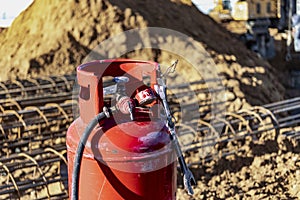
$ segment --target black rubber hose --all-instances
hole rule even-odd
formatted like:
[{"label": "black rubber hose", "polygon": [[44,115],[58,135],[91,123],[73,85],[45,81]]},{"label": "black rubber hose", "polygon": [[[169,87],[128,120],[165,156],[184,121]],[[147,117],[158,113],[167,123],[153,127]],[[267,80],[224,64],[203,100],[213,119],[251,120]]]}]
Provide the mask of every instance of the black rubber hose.
[{"label": "black rubber hose", "polygon": [[109,117],[109,114],[104,112],[101,112],[94,118],[92,120],[88,125],[83,133],[79,142],[75,156],[74,164],[73,169],[72,177],[71,196],[71,200],[78,200],[79,180],[80,171],[82,158],[85,145],[90,134],[98,123],[105,118]]}]

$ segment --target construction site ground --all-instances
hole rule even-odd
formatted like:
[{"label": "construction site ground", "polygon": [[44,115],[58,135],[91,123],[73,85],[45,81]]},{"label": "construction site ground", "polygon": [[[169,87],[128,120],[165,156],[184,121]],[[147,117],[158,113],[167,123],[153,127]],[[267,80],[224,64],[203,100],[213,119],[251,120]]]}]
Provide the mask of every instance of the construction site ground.
[{"label": "construction site ground", "polygon": [[[291,81],[291,71],[297,72],[298,60],[285,61],[285,35],[277,33],[275,29],[270,30],[275,39],[277,56],[270,60],[265,60],[255,53],[248,50],[239,39],[239,35],[245,30],[243,24],[239,23],[220,24],[203,14],[188,0],[146,0],[142,3],[134,0],[59,1],[35,0],[32,5],[19,15],[10,28],[0,31],[0,73],[0,131],[2,139],[0,154],[0,199],[36,199],[41,198],[68,199],[66,171],[67,165],[65,139],[68,126],[78,115],[77,100],[78,91],[74,89],[76,67],[86,60],[87,55],[100,43],[125,31],[136,28],[157,27],[173,30],[185,35],[201,48],[197,55],[201,55],[197,61],[201,66],[194,66],[185,57],[160,49],[139,49],[144,42],[137,42],[133,51],[125,46],[112,46],[95,59],[111,58],[118,55],[118,48],[123,48],[126,53],[120,57],[157,61],[163,66],[169,66],[176,58],[180,61],[175,73],[171,74],[168,80],[168,93],[174,115],[178,122],[177,126],[186,160],[195,176],[197,183],[194,196],[188,196],[183,188],[182,177],[179,169],[177,181],[177,199],[298,199],[300,195],[300,148],[298,140],[300,103],[298,97],[299,91]],[[183,55],[196,55],[192,48],[181,38],[172,35],[157,39],[158,48],[169,47],[180,50]],[[135,37],[144,38],[139,32]],[[124,41],[131,39],[124,37]]]}]

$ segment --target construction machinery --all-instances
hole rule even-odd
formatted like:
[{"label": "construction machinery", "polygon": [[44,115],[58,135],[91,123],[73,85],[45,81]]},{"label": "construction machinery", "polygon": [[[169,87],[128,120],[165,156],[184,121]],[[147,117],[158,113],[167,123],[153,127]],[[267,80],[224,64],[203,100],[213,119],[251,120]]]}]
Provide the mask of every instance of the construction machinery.
[{"label": "construction machinery", "polygon": [[235,2],[232,7],[231,13],[233,21],[234,20],[245,20],[243,21],[265,18],[270,18],[268,19],[276,18],[280,18],[280,0],[238,0],[240,1],[235,1]]},{"label": "construction machinery", "polygon": [[222,17],[225,12],[228,16],[226,19],[238,21],[244,21],[246,25],[247,32],[241,36],[241,40],[245,43],[247,47],[253,51],[258,53],[261,57],[269,59],[275,57],[275,51],[274,40],[269,31],[269,27],[274,26],[281,32],[287,30],[289,35],[288,44],[286,45],[291,46],[292,41],[291,36],[291,27],[290,23],[292,15],[296,13],[296,0],[238,0],[224,1],[220,0],[215,2],[215,7],[209,15],[215,18],[214,16],[219,16],[222,22]]}]

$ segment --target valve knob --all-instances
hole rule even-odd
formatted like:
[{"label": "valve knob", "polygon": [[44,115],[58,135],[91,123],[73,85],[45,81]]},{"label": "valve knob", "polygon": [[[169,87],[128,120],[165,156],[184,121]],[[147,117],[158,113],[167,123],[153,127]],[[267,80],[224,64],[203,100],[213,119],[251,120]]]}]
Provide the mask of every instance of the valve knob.
[{"label": "valve knob", "polygon": [[151,103],[155,100],[156,100],[156,95],[155,95],[153,90],[151,88],[147,88],[147,89],[141,91],[136,94],[135,97],[141,107],[142,106],[147,105]]}]

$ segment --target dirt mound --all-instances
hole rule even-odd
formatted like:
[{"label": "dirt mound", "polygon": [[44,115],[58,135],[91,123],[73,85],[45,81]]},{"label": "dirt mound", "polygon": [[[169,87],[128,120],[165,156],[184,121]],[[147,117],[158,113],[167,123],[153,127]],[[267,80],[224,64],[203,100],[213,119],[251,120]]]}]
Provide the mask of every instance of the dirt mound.
[{"label": "dirt mound", "polygon": [[[67,1],[47,1],[37,0],[14,21],[11,27],[0,34],[1,71],[0,80],[15,78],[24,78],[31,76],[54,74],[61,74],[69,72],[75,72],[75,67],[82,63],[86,55],[102,41],[126,30],[147,27],[162,27],[177,31],[191,37],[201,45],[216,64],[219,75],[224,78],[223,83],[226,88],[226,96],[236,104],[230,109],[238,109],[247,104],[261,104],[282,99],[284,91],[282,85],[278,84],[274,71],[268,63],[259,58],[253,53],[249,51],[232,35],[207,16],[200,13],[190,1],[153,1],[147,0],[142,3],[132,0],[121,1],[113,0],[77,1],[73,0]],[[168,52],[158,51],[147,52],[143,50],[136,50],[125,56],[135,58],[156,60],[162,63],[170,63],[175,56]],[[193,79],[192,72],[185,68],[185,58],[181,57],[182,63],[181,70],[182,74],[187,75],[189,80]],[[165,43],[175,49],[181,49],[185,52],[186,47],[176,42],[165,39]],[[112,47],[109,51],[104,53],[103,58],[114,57],[117,47]],[[199,63],[205,63],[205,55]],[[194,80],[199,78],[194,76]]]}]

